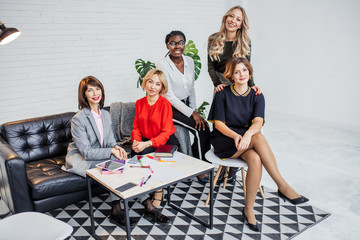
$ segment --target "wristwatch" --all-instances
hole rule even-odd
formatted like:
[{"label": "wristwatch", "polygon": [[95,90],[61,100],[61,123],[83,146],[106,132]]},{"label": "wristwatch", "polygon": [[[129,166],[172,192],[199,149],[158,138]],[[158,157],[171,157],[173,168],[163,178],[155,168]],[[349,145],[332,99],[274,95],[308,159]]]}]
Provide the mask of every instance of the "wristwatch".
[{"label": "wristwatch", "polygon": [[150,148],[153,144],[151,140],[149,140],[149,146]]}]

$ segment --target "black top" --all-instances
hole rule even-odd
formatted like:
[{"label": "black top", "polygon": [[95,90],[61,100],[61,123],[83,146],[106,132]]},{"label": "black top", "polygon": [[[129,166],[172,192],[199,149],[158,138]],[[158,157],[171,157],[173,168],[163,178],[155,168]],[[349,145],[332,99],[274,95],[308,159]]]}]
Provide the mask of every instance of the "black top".
[{"label": "black top", "polygon": [[[227,62],[232,56],[237,45],[237,43],[232,41],[225,41],[223,52],[223,53],[219,55],[220,61],[216,60],[212,61],[208,53],[208,71],[211,78],[215,87],[220,84],[222,83],[219,78],[220,78],[218,74],[223,74],[225,70],[225,66]],[[246,57],[249,62],[250,62],[251,54],[251,43],[250,45],[250,51],[249,53]],[[252,77],[248,83],[249,86],[255,86],[253,79]],[[210,45],[207,47],[210,48]],[[214,33],[212,36],[215,35]]]},{"label": "black top", "polygon": [[[229,128],[241,135],[243,135],[249,128],[252,124],[254,118],[259,117],[264,119],[265,111],[265,100],[263,94],[257,95],[253,89],[249,88],[244,94],[240,95],[234,88],[234,84],[226,87],[221,91],[216,93],[209,112],[208,121],[213,122],[217,120],[224,122]],[[218,131],[214,127],[214,131]]]}]

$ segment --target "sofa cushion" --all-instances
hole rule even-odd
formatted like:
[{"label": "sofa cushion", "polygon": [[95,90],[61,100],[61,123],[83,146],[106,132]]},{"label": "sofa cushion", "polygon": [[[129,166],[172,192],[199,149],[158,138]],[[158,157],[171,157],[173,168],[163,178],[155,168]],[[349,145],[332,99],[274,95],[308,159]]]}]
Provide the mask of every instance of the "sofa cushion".
[{"label": "sofa cushion", "polygon": [[49,158],[56,156],[66,155],[67,147],[72,138],[71,133],[71,119],[75,113],[70,112],[61,114],[29,119],[25,120],[6,123],[2,125],[2,134],[4,138],[16,153],[23,158],[25,162]]},{"label": "sofa cushion", "polygon": [[135,102],[129,102],[125,103],[121,102],[114,102],[110,104],[110,110],[112,123],[112,127],[115,137],[116,141],[120,143],[122,145],[128,143],[130,143],[131,137],[132,128],[134,120],[135,114]]},{"label": "sofa cushion", "polygon": [[65,155],[60,157],[50,158],[31,162],[26,165],[27,171],[28,180],[32,197],[35,200],[43,199],[49,197],[78,191],[86,189],[87,186],[86,179],[80,176],[61,170],[61,166],[64,165],[65,159]]}]

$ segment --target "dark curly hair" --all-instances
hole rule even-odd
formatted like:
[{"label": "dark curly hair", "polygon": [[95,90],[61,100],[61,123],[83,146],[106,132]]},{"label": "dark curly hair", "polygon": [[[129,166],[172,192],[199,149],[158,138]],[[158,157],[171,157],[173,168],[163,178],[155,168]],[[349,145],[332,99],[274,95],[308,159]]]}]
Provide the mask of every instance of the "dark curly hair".
[{"label": "dark curly hair", "polygon": [[176,30],[175,31],[171,31],[168,35],[167,33],[165,40],[165,44],[167,44],[170,38],[170,37],[177,36],[178,36],[178,35],[183,37],[185,42],[186,42],[186,38],[184,33],[180,31]]}]

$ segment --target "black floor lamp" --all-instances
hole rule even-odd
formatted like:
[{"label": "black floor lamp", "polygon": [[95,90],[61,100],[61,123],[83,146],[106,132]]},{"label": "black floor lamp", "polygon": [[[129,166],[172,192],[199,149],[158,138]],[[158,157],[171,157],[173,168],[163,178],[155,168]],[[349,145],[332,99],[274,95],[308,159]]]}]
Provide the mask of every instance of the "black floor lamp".
[{"label": "black floor lamp", "polygon": [[[11,42],[20,36],[21,32],[19,31],[15,28],[9,28],[5,27],[4,23],[0,21],[0,45],[4,45]],[[6,216],[9,212],[9,210],[6,204],[5,203],[1,198],[1,191],[0,194],[0,217]],[[0,179],[0,184],[2,180],[3,179]]]}]

